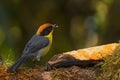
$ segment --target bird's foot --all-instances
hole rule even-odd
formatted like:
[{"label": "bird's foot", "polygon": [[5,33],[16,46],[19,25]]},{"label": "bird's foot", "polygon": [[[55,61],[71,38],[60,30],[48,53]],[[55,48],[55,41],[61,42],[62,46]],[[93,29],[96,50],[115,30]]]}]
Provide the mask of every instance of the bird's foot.
[{"label": "bird's foot", "polygon": [[45,67],[45,71],[49,71],[53,69],[52,68],[50,64],[48,63],[46,63]]}]

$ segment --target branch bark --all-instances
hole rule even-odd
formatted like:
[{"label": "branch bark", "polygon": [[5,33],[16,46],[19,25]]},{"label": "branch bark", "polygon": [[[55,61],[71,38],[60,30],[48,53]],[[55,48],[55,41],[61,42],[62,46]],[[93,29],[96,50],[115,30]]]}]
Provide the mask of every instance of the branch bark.
[{"label": "branch bark", "polygon": [[75,50],[67,52],[60,54],[56,54],[58,55],[53,56],[46,66],[46,70],[50,70],[55,68],[66,67],[72,66],[74,65],[82,67],[86,67],[93,66],[97,64],[98,64],[103,61],[103,58],[107,56],[112,55],[114,51],[117,47],[119,43],[112,43],[110,44],[109,44],[98,46],[88,48]]}]

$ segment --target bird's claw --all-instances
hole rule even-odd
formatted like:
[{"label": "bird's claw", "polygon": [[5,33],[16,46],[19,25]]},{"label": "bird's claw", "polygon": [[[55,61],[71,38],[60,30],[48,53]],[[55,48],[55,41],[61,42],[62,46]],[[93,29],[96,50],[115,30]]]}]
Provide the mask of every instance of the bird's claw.
[{"label": "bird's claw", "polygon": [[49,71],[53,69],[52,68],[50,64],[48,63],[46,63],[45,67],[45,71]]}]

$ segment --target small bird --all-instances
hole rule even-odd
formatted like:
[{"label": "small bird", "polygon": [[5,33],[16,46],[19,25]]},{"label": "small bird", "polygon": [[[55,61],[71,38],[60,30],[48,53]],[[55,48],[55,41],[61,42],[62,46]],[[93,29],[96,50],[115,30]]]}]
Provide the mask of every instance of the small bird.
[{"label": "small bird", "polygon": [[25,47],[21,56],[17,62],[15,63],[9,68],[8,69],[7,71],[9,72],[13,72],[16,71],[17,68],[28,59],[30,58],[34,58],[38,61],[40,61],[40,57],[45,55],[49,50],[52,44],[52,34],[54,30],[54,29],[58,27],[56,24],[46,23],[42,25],[38,28],[38,29],[36,33],[37,34],[34,34],[30,40],[28,42]]}]

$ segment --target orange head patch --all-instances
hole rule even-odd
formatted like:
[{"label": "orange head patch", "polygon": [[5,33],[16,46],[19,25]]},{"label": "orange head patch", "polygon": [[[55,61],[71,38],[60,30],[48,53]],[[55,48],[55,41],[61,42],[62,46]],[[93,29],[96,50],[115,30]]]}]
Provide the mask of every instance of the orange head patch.
[{"label": "orange head patch", "polygon": [[48,23],[44,23],[46,24],[41,25],[38,29],[36,33],[38,35],[40,35],[43,30],[47,28],[52,26],[54,24]]}]

